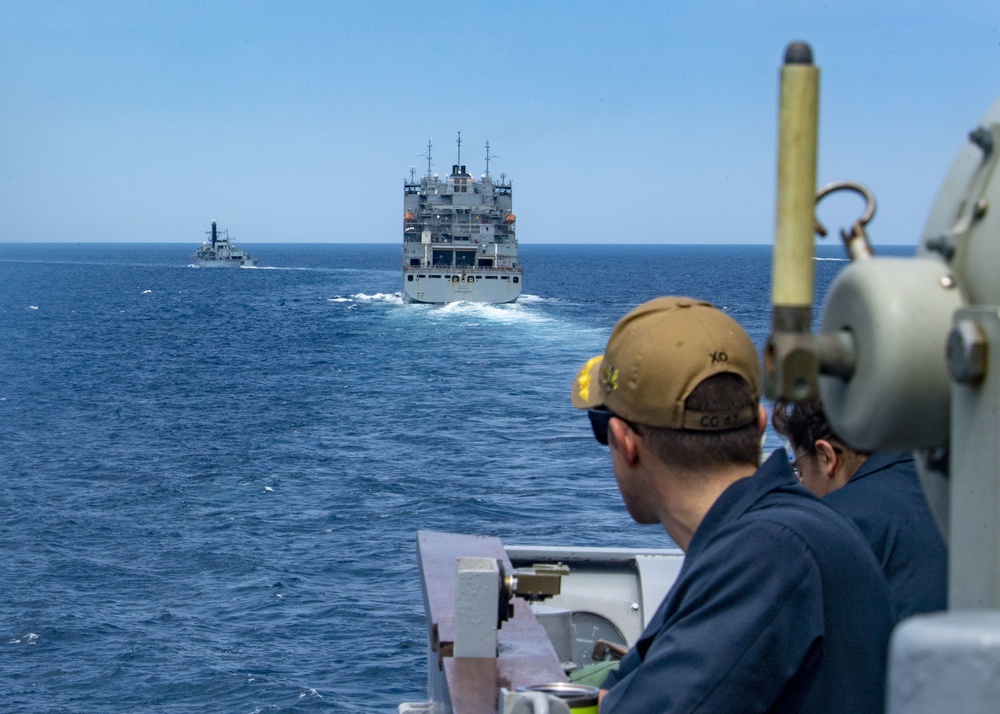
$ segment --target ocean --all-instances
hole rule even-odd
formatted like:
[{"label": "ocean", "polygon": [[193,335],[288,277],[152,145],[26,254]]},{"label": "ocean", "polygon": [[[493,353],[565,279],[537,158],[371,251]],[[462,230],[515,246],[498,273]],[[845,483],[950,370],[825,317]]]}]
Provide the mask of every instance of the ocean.
[{"label": "ocean", "polygon": [[[194,244],[0,244],[0,712],[395,712],[399,702],[426,699],[425,623],[415,553],[417,529],[495,535],[510,543],[660,547],[671,545],[661,529],[633,524],[618,496],[606,449],[592,440],[587,418],[569,405],[569,386],[582,362],[601,351],[615,321],[639,302],[668,293],[708,299],[742,323],[759,347],[769,333],[770,250],[769,246],[521,246],[525,293],[515,305],[408,305],[401,302],[398,244],[240,245],[261,260],[256,269],[207,270],[189,266]],[[820,295],[845,262],[841,247],[824,243],[815,264]],[[769,430],[765,449],[781,445]]]}]

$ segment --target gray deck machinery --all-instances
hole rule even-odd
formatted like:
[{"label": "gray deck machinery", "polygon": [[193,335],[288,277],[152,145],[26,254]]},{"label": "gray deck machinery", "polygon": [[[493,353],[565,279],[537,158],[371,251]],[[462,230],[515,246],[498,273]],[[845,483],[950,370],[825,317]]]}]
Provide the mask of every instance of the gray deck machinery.
[{"label": "gray deck machinery", "polygon": [[[779,125],[777,214],[772,287],[773,329],[764,353],[767,395],[803,400],[819,392],[836,431],[851,444],[864,450],[903,449],[916,453],[925,492],[949,544],[948,612],[906,619],[895,631],[891,645],[888,702],[889,714],[1000,711],[1000,176],[994,172],[1000,159],[1000,101],[994,105],[968,135],[934,201],[915,258],[874,257],[864,229],[875,203],[865,188],[849,183],[816,189],[817,121],[819,74],[808,45],[795,42],[788,47],[783,65]],[[870,199],[866,215],[841,235],[852,261],[833,282],[822,306],[818,334],[812,333],[814,231],[816,198],[838,188],[852,188]]]}]

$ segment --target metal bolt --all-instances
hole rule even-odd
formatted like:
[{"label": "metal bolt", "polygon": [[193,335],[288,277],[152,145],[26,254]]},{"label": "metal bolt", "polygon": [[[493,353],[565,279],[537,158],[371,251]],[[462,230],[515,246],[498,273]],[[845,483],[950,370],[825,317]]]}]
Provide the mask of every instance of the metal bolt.
[{"label": "metal bolt", "polygon": [[977,221],[981,220],[986,214],[989,208],[989,202],[984,198],[980,198],[973,207],[973,219]]},{"label": "metal bolt", "polygon": [[970,320],[961,320],[949,331],[946,355],[949,372],[953,380],[961,384],[973,385],[979,383],[986,374],[986,369],[988,346],[986,335],[978,324]]}]

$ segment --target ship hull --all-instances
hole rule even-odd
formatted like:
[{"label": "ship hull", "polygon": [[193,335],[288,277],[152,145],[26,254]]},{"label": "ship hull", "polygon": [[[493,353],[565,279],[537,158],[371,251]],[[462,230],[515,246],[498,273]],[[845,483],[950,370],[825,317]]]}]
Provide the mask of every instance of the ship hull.
[{"label": "ship hull", "polygon": [[225,260],[221,259],[209,260],[203,260],[195,259],[194,264],[200,267],[211,268],[226,268],[253,267],[257,265],[256,259],[248,260]]},{"label": "ship hull", "polygon": [[467,271],[463,272],[420,269],[418,270],[404,270],[402,296],[406,303],[442,304],[456,302],[493,303],[501,304],[515,302],[521,293],[522,282],[520,271]]}]

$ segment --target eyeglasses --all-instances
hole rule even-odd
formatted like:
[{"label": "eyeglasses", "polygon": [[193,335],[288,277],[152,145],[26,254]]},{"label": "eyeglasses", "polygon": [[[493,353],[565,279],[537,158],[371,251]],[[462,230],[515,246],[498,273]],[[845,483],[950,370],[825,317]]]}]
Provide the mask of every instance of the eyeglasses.
[{"label": "eyeglasses", "polygon": [[[793,459],[794,452],[789,444],[787,447],[787,452],[790,466],[797,480],[803,484],[803,480],[801,470],[798,465],[800,461],[813,452],[808,451],[797,458]],[[834,452],[839,455],[844,452],[841,448],[831,443],[831,446]]]},{"label": "eyeglasses", "polygon": [[792,459],[793,452],[789,451],[789,463],[793,473],[797,480],[801,483],[803,482],[801,471],[798,466],[799,462],[809,454],[807,453],[795,459]]},{"label": "eyeglasses", "polygon": [[636,425],[605,408],[590,408],[587,412],[592,428],[595,439],[602,445],[608,446],[609,441],[608,432],[610,419],[613,417],[623,420],[634,431],[639,433],[639,429]]}]

